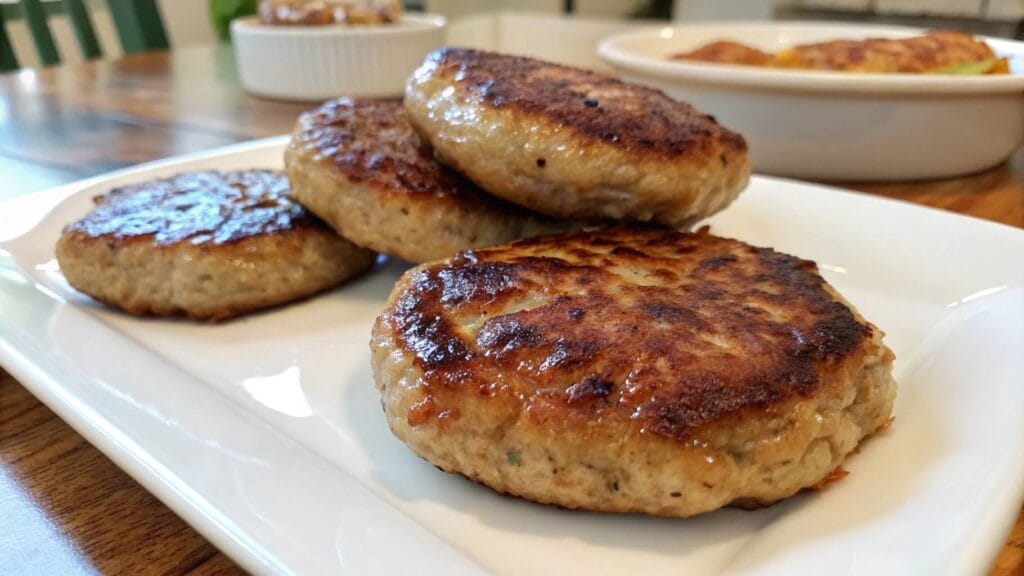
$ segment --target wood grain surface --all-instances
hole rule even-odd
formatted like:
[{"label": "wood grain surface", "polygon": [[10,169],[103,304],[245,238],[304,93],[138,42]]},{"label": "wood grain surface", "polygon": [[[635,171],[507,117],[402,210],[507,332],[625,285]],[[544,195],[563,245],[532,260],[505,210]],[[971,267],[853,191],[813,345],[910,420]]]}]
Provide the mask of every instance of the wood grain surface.
[{"label": "wood grain surface", "polygon": [[[289,131],[296,115],[311,104],[277,102],[249,97],[240,88],[229,49],[213,46],[137,55],[117,61],[104,61],[0,76],[0,199],[27,193],[127,165]],[[0,370],[0,574],[236,574],[241,570],[43,406],[7,373]],[[922,204],[1024,228],[1024,151],[1019,151],[1010,162],[980,174],[958,179],[907,184],[870,184],[844,185],[872,194]],[[1024,517],[1022,513],[991,569],[990,576],[1024,576]]]}]

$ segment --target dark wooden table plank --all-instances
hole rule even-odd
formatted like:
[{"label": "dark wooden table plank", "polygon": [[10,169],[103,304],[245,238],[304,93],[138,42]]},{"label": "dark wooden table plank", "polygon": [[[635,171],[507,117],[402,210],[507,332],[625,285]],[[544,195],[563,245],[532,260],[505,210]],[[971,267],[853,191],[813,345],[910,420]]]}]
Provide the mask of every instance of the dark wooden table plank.
[{"label": "dark wooden table plank", "polygon": [[[100,173],[152,159],[182,154],[186,152],[220,146],[239,141],[240,137],[199,133],[115,118],[75,106],[58,104],[37,113],[22,113],[15,122],[0,125],[0,156],[69,171],[82,171],[83,166],[91,173]],[[67,155],[69,149],[74,150],[73,155]]]},{"label": "dark wooden table plank", "polygon": [[[229,49],[222,46],[135,55],[128,58],[0,76],[0,198],[99,173],[117,167],[248,139],[285,133],[307,104],[268,101],[246,96],[238,84]],[[6,373],[0,370],[0,573],[57,573],[236,574],[241,570],[69,428]],[[845,184],[868,193],[919,203],[1024,228],[1024,151],[1020,151],[1011,162],[981,174],[946,181],[905,184]],[[1022,515],[991,571],[991,576],[1024,575],[1024,519]]]},{"label": "dark wooden table plank", "polygon": [[290,131],[298,111],[308,108],[309,104],[250,98],[239,85],[230,48],[225,45],[177,50],[169,54],[159,52],[142,54],[120,60],[95,62],[81,66],[53,68],[26,72],[0,79],[0,93],[13,91],[32,100],[45,96],[54,96],[61,102],[122,117],[168,125],[203,133],[252,138],[276,135]]},{"label": "dark wooden table plank", "polygon": [[984,172],[964,177],[937,181],[891,184],[876,184],[855,183],[844,185],[850,188],[889,198],[935,207],[1017,227],[1024,228],[1024,148],[1020,148],[1006,163]]}]

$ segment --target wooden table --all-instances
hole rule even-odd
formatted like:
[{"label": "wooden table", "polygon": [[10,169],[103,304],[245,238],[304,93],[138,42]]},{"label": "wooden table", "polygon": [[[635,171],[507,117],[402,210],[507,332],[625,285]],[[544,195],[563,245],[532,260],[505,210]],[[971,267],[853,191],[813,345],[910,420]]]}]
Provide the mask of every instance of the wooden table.
[{"label": "wooden table", "polygon": [[[297,114],[310,105],[267,101],[246,96],[239,87],[230,53],[225,47],[205,47],[139,55],[118,61],[87,64],[0,76],[0,199],[37,190],[127,165],[289,131]],[[7,374],[0,369],[0,574],[25,573],[232,574],[241,570],[50,412]],[[1007,164],[968,178],[904,185],[861,185],[854,188],[885,196],[933,206],[1024,228],[1024,149]],[[1022,513],[990,574],[1005,576],[1024,574],[1024,517]]]}]

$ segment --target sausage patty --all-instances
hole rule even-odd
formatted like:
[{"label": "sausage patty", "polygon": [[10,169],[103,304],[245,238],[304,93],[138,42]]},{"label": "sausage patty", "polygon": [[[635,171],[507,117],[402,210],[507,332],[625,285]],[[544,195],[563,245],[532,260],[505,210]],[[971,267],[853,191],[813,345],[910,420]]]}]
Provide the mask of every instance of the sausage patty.
[{"label": "sausage patty", "polygon": [[57,258],[64,276],[73,287],[104,303],[138,315],[184,315],[197,320],[221,320],[256,309],[292,301],[332,287],[371,267],[376,254],[346,241],[288,197],[288,183],[282,171],[250,170],[234,172],[193,172],[116,189],[96,199],[97,205],[86,217],[65,227],[57,246]]},{"label": "sausage patty", "polygon": [[813,262],[704,233],[611,229],[535,238],[492,249],[461,253],[449,260],[415,267],[402,277],[375,326],[372,340],[373,370],[392,431],[417,454],[446,471],[458,473],[503,492],[544,503],[593,510],[687,516],[729,505],[766,505],[826,479],[865,436],[883,427],[890,416],[896,389],[891,373],[893,354],[882,342],[882,332],[866,321],[823,280]]},{"label": "sausage patty", "polygon": [[568,218],[603,218],[653,221],[680,228],[725,208],[746,185],[750,171],[745,139],[685,103],[675,101],[659,91],[626,83],[597,73],[526,58],[474,50],[446,48],[430,54],[407,83],[405,104],[413,123],[435,149],[440,159],[499,197],[549,215]]}]

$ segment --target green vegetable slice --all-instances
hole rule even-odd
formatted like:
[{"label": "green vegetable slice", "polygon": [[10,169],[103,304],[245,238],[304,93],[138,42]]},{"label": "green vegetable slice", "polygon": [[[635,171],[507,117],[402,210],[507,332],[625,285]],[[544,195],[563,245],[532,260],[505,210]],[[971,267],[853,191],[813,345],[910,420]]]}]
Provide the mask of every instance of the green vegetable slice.
[{"label": "green vegetable slice", "polygon": [[995,66],[998,61],[997,59],[988,59],[979,61],[960,64],[949,66],[932,71],[939,74],[964,75],[982,75],[987,73]]}]

